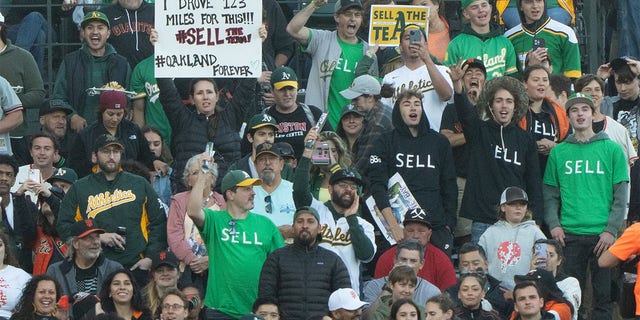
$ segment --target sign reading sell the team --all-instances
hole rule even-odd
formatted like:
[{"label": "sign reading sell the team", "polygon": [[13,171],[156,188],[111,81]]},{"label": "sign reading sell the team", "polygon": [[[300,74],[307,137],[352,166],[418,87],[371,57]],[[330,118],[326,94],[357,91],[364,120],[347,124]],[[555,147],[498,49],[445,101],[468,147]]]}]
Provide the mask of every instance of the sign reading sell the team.
[{"label": "sign reading sell the team", "polygon": [[380,47],[398,46],[399,44],[402,31],[407,24],[415,24],[419,26],[428,34],[428,27],[429,7],[422,6],[373,5],[371,8],[369,35],[368,43],[373,44],[378,43]]},{"label": "sign reading sell the team", "polygon": [[224,78],[235,77],[254,78],[259,77],[262,70],[262,42],[257,31],[262,23],[262,2],[253,0],[155,0],[155,27],[159,35],[155,48],[155,77],[190,78],[199,77]]}]

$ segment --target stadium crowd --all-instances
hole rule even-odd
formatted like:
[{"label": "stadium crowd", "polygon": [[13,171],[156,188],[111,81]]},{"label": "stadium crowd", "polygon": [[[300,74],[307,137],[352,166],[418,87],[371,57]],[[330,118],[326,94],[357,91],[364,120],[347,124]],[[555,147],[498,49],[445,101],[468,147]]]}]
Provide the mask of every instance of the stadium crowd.
[{"label": "stadium crowd", "polygon": [[[311,0],[287,18],[276,0],[262,0],[264,22],[261,28],[263,71],[258,78],[226,79],[198,78],[183,80],[154,77],[154,54],[158,34],[154,27],[154,3],[141,0],[65,1],[53,8],[53,19],[70,16],[77,26],[82,46],[61,58],[49,96],[45,87],[44,46],[55,23],[44,18],[47,7],[26,6],[34,1],[13,0],[13,5],[0,10],[0,320],[154,319],[381,319],[615,319],[640,317],[640,285],[634,289],[640,251],[640,169],[635,164],[640,133],[640,64],[637,40],[640,8],[633,0],[618,0],[618,56],[602,63],[594,74],[584,72],[575,27],[576,9],[572,0],[459,0],[461,23],[448,20],[444,0],[410,0],[409,5],[429,7],[428,31],[415,24],[403,24],[395,48],[366,42],[371,5],[395,5],[394,0]],[[335,29],[319,29],[311,23],[320,7],[334,12]],[[291,66],[302,57],[308,57],[307,70],[297,72]]]}]

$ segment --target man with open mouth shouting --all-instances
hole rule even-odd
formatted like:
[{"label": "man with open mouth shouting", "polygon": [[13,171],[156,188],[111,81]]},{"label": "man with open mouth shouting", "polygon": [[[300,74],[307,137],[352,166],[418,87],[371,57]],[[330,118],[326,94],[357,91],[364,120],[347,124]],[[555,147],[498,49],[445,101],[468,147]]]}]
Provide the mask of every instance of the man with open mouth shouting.
[{"label": "man with open mouth shouting", "polygon": [[[298,12],[288,24],[287,31],[302,45],[304,50],[312,56],[312,65],[306,90],[305,103],[329,112],[329,121],[332,127],[336,129],[340,116],[340,112],[343,106],[352,102],[340,95],[341,91],[348,88],[356,77],[366,73],[374,76],[378,76],[378,66],[375,54],[377,48],[370,48],[368,44],[357,37],[357,33],[362,23],[363,15],[363,8],[360,0],[338,0],[335,4],[334,20],[336,21],[336,31],[312,29],[305,26],[315,10],[327,4],[328,0],[313,0],[308,6]],[[356,68],[359,64],[362,73],[356,75]],[[371,66],[367,68],[363,67],[363,63]]]}]

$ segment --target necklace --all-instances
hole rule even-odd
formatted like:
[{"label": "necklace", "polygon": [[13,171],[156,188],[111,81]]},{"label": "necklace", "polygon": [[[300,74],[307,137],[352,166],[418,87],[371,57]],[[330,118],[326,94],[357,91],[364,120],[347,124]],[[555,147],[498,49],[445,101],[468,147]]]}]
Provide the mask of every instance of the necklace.
[{"label": "necklace", "polygon": [[207,203],[213,198],[213,191],[211,191],[208,196],[204,201],[202,204],[202,208],[205,208]]}]

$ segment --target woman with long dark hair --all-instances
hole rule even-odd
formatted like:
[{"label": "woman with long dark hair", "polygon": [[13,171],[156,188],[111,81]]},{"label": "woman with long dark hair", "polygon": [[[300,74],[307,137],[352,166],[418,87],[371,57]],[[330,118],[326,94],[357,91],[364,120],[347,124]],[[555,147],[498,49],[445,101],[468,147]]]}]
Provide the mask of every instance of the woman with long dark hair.
[{"label": "woman with long dark hair", "polygon": [[[120,317],[127,320],[152,320],[150,312],[144,303],[139,286],[135,281],[132,273],[126,269],[121,269],[110,274],[105,280],[99,294],[101,302],[96,309],[95,314],[108,313],[115,313]],[[84,318],[89,318],[89,315]]]},{"label": "woman with long dark hair", "polygon": [[13,320],[58,320],[56,314],[58,310],[57,303],[61,296],[62,290],[59,283],[52,278],[46,275],[37,275],[28,282],[25,287],[20,300],[16,307],[15,312],[10,319]]},{"label": "woman with long dark hair", "polygon": [[399,299],[392,304],[390,314],[389,320],[422,320],[423,316],[421,311],[418,305],[411,299]]},{"label": "woman with long dark hair", "polygon": [[256,92],[256,79],[247,78],[238,80],[235,88],[227,88],[220,92],[214,79],[204,78],[192,79],[189,88],[189,107],[185,106],[175,85],[171,79],[156,79],[160,90],[160,100],[172,128],[173,136],[171,150],[174,156],[172,180],[175,186],[174,193],[186,190],[179,177],[189,158],[204,151],[208,142],[214,142],[214,148],[216,152],[216,162],[219,166],[220,176],[224,176],[230,164],[241,158],[240,146],[241,142],[239,132],[243,122],[247,122],[254,114],[258,113],[258,106],[254,102],[254,96]]}]

